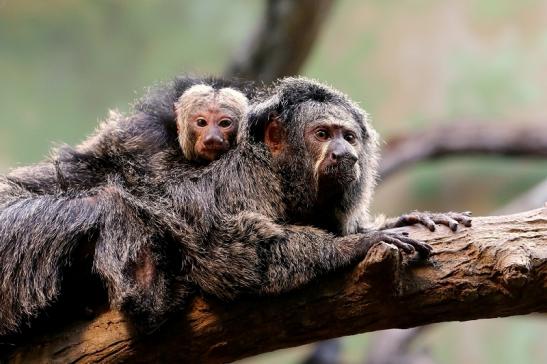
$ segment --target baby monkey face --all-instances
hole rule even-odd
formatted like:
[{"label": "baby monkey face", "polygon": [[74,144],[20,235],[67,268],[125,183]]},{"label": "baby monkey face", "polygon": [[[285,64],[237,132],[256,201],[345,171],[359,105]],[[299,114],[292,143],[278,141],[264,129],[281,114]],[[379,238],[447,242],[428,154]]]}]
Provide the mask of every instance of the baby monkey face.
[{"label": "baby monkey face", "polygon": [[244,94],[232,88],[224,88],[216,89],[209,85],[201,84],[193,86],[183,93],[175,105],[175,110],[180,144],[183,154],[188,160],[208,163],[219,158],[223,154],[235,146],[240,121],[245,117],[248,111],[248,100]]},{"label": "baby monkey face", "polygon": [[224,109],[217,103],[212,103],[209,107],[197,110],[190,116],[189,125],[189,131],[194,137],[194,153],[201,160],[210,162],[217,159],[220,155],[232,148],[238,131],[239,123],[239,118],[229,112],[229,110]]}]

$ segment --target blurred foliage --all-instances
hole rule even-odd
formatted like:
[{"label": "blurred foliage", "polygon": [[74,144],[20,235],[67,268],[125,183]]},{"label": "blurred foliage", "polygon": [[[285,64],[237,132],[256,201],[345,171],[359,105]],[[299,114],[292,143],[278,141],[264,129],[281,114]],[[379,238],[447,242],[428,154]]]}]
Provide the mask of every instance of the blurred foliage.
[{"label": "blurred foliage", "polygon": [[[0,0],[0,171],[19,165],[38,161],[46,156],[53,142],[77,143],[89,134],[110,108],[128,109],[131,102],[149,86],[181,73],[220,73],[232,55],[242,47],[259,18],[263,1],[107,0],[84,1],[54,0]],[[459,119],[483,119],[495,128],[502,122],[524,122],[528,120],[545,120],[545,129],[537,132],[547,132],[547,27],[547,2],[531,0],[446,0],[369,1],[339,0],[329,21],[303,72],[343,90],[365,107],[384,138],[442,122],[455,122]],[[459,158],[425,163],[392,177],[380,187],[376,196],[375,210],[394,214],[415,208],[437,210],[472,210],[478,213],[488,213],[547,176],[547,161],[495,158]],[[538,363],[547,361],[547,354],[543,344],[547,323],[544,319],[505,319],[441,325],[426,336],[435,357],[441,363]],[[361,335],[346,339],[345,361],[356,364],[366,348],[366,339]],[[266,354],[249,362],[296,362],[308,348]]]}]

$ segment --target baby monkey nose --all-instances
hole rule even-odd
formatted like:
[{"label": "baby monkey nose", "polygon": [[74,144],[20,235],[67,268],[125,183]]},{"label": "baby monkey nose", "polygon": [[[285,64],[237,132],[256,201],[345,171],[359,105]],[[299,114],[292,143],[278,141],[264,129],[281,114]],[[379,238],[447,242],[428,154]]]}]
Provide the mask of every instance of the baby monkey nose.
[{"label": "baby monkey nose", "polygon": [[211,148],[218,148],[223,146],[224,139],[223,139],[221,135],[217,134],[212,134],[212,133],[207,135],[204,139],[203,143],[206,147]]}]

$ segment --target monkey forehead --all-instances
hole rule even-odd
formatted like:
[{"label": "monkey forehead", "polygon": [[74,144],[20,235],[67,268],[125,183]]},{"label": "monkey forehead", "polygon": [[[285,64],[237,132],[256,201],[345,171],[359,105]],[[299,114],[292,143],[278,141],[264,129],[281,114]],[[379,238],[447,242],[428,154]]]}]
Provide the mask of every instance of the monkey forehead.
[{"label": "monkey forehead", "polygon": [[188,114],[191,118],[206,114],[211,115],[219,116],[224,115],[224,116],[236,119],[240,119],[246,114],[247,110],[239,105],[234,105],[229,103],[225,103],[213,101],[210,103],[204,102],[196,103],[189,109]]},{"label": "monkey forehead", "polygon": [[186,110],[187,113],[206,112],[222,112],[231,114],[234,117],[240,118],[247,113],[249,106],[247,97],[239,91],[228,87],[215,90],[212,86],[204,84],[199,84],[191,87],[182,94],[176,104],[177,109],[181,111]]},{"label": "monkey forehead", "polygon": [[243,115],[240,109],[239,110],[227,107],[223,107],[217,104],[212,105],[201,105],[201,107],[194,107],[188,112],[187,116],[191,119],[195,119],[199,117],[216,118],[228,118],[238,121],[242,119]]},{"label": "monkey forehead", "polygon": [[227,87],[216,89],[209,85],[205,84],[199,84],[189,87],[179,98],[179,102],[190,102],[200,99],[210,103],[213,100],[220,100],[217,102],[222,102],[230,105],[235,104],[245,107],[248,107],[248,98],[241,92],[233,88]]},{"label": "monkey forehead", "polygon": [[328,103],[310,102],[306,102],[300,105],[298,112],[300,116],[300,121],[307,126],[315,126],[318,124],[323,124],[327,123],[330,125],[334,125],[351,129],[360,129],[360,123],[355,119],[353,114],[346,108],[340,105]]}]

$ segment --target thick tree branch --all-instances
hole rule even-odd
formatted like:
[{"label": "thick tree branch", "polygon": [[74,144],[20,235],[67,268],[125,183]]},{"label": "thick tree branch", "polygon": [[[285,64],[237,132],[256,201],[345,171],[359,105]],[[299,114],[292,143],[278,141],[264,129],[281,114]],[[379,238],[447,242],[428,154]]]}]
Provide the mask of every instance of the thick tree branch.
[{"label": "thick tree branch", "polygon": [[12,357],[13,362],[118,362],[124,360],[135,362],[166,362],[170,361],[193,362],[225,362],[281,348],[294,346],[318,340],[380,329],[413,327],[429,323],[527,314],[533,312],[547,312],[547,207],[515,215],[474,218],[473,228],[462,228],[455,234],[442,227],[432,234],[422,227],[407,228],[413,237],[430,242],[436,248],[429,262],[421,265],[405,263],[396,249],[386,244],[376,246],[357,267],[317,280],[303,289],[277,297],[244,299],[230,303],[223,303],[211,298],[196,297],[187,310],[174,318],[159,331],[147,337],[135,337],[127,327],[125,319],[116,312],[107,312],[90,322],[78,323],[62,331],[35,339],[26,346],[17,348]]},{"label": "thick tree branch", "polygon": [[383,179],[411,164],[428,159],[451,155],[482,154],[490,154],[516,156],[547,157],[547,133],[543,132],[546,123],[529,124],[517,124],[501,125],[489,123],[465,123],[459,122],[438,127],[434,127],[417,134],[394,138],[388,141],[383,151],[380,166],[380,175]]},{"label": "thick tree branch", "polygon": [[239,51],[224,74],[229,77],[238,77],[269,82],[281,77],[297,74],[307,57],[332,6],[333,0],[268,0],[263,19],[243,50]]}]

